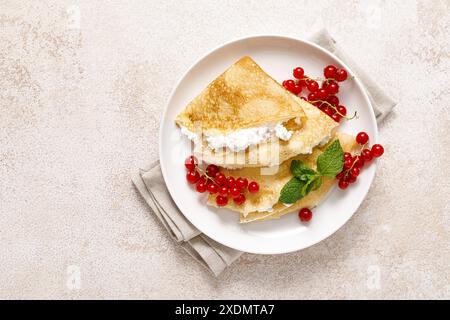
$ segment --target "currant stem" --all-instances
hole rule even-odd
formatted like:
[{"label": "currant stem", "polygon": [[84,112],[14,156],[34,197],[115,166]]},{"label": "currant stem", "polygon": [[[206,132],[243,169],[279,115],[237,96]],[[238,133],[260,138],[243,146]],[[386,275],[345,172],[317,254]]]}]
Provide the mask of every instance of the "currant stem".
[{"label": "currant stem", "polygon": [[362,145],[359,155],[361,155],[361,152],[365,149],[368,144],[368,142],[367,142],[363,145]]},{"label": "currant stem", "polygon": [[356,158],[353,162],[350,168],[345,171],[344,179],[345,178],[346,178],[351,170],[353,168],[355,164],[358,159]]},{"label": "currant stem", "polygon": [[351,120],[355,118],[357,118],[357,112],[355,111],[353,116],[351,117],[346,116],[339,112],[335,106],[326,101],[320,100],[316,100],[314,101],[310,101],[310,103],[313,103],[320,102],[321,104],[325,104],[329,106],[336,111],[337,114],[343,118],[345,118],[347,120]]},{"label": "currant stem", "polygon": [[301,80],[307,81],[307,80],[322,81],[326,81],[326,79],[320,78],[318,78],[304,77],[300,79],[296,79],[299,81],[303,81]]},{"label": "currant stem", "polygon": [[[328,83],[328,82],[332,81],[339,82],[334,78],[318,78],[304,77],[300,79],[296,79],[299,81],[306,80],[304,81],[310,80],[326,82]],[[354,76],[351,76],[346,79],[347,80],[353,80],[354,78]]]},{"label": "currant stem", "polygon": [[196,168],[197,170],[208,179],[212,181],[213,182],[215,182],[215,180],[207,174],[205,170],[201,169],[199,165],[197,163]]},{"label": "currant stem", "polygon": [[[350,168],[345,171],[345,173],[344,177],[348,177],[347,176],[358,160],[358,158],[355,158],[355,159],[352,164]],[[366,142],[362,147],[359,152],[359,153],[352,154],[352,156],[361,156],[362,150],[366,149],[365,148],[368,144],[368,142]]]}]

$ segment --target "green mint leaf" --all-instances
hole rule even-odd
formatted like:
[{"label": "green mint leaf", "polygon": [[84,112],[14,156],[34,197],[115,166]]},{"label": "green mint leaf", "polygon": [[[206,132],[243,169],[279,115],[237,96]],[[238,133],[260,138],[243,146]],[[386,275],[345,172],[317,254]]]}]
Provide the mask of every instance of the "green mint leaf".
[{"label": "green mint leaf", "polygon": [[302,198],[301,191],[303,187],[306,183],[303,181],[295,177],[293,177],[290,181],[285,184],[280,193],[280,196],[279,201],[286,204],[291,204]]},{"label": "green mint leaf", "polygon": [[311,177],[302,188],[301,190],[301,194],[303,198],[304,197],[311,192],[311,191],[316,190],[321,186],[322,182],[322,177],[318,175],[313,175],[315,176],[311,176]]},{"label": "green mint leaf", "polygon": [[316,172],[317,173],[311,174],[304,174],[300,176],[300,180],[302,180],[307,181],[316,179],[317,177],[321,177],[321,175]]},{"label": "green mint leaf", "polygon": [[322,176],[333,177],[337,174],[342,171],[343,165],[343,151],[341,146],[339,140],[335,140],[317,159],[317,169],[319,173],[310,168],[304,163],[298,160],[293,160],[291,163],[290,170],[294,177],[284,185],[280,193],[279,202],[290,204],[294,203],[304,197],[312,191],[320,188],[322,184],[323,180]]},{"label": "green mint leaf", "polygon": [[298,178],[294,177],[287,183],[285,185],[281,191],[279,201],[283,203],[289,204],[294,203],[304,197],[312,191],[319,189],[322,183],[322,177],[316,174],[314,175],[310,175],[307,180],[302,180]]},{"label": "green mint leaf", "polygon": [[312,190],[316,190],[320,188],[322,184],[322,180],[323,180],[321,176],[317,176],[314,180],[312,184],[313,185]]},{"label": "green mint leaf", "polygon": [[315,180],[308,180],[302,188],[301,191],[301,196],[302,198],[306,196],[312,189],[313,185],[313,183],[311,183]]},{"label": "green mint leaf", "polygon": [[316,175],[316,172],[301,161],[297,160],[293,160],[291,163],[290,169],[292,174],[296,177],[300,179],[305,181],[309,179],[310,177],[311,176]]},{"label": "green mint leaf", "polygon": [[317,158],[317,169],[319,173],[323,176],[332,178],[336,176],[340,171],[341,173],[344,164],[343,153],[344,153],[339,141],[340,140],[336,140]]}]

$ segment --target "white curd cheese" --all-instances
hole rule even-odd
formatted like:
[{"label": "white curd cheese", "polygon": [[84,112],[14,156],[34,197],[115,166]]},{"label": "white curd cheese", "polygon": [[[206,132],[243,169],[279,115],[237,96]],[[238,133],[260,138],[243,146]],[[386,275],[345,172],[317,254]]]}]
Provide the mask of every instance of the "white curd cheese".
[{"label": "white curd cheese", "polygon": [[290,139],[292,135],[292,131],[288,131],[282,124],[277,124],[274,129],[275,131],[276,136],[280,139],[286,141]]},{"label": "white curd cheese", "polygon": [[187,127],[181,126],[181,132],[182,134],[187,136],[188,139],[194,141],[194,142],[198,142],[198,134],[195,133],[186,128]]},{"label": "white curd cheese", "polygon": [[217,150],[227,146],[231,151],[236,152],[242,151],[251,145],[256,145],[271,138],[271,130],[267,127],[257,127],[255,128],[250,128],[237,130],[233,132],[227,134],[223,134],[213,135],[205,134],[206,140],[210,148]]},{"label": "white curd cheese", "polygon": [[[274,126],[264,126],[251,128],[241,129],[225,134],[209,134],[205,132],[204,135],[209,147],[215,150],[219,150],[224,147],[225,147],[234,152],[242,151],[253,145],[257,145],[265,141],[269,140],[274,136],[275,136],[282,140],[286,141],[290,139],[292,135],[292,131],[288,131],[281,123]],[[184,127],[181,127],[181,133],[187,136],[188,138],[196,143],[198,142],[198,135]]]},{"label": "white curd cheese", "polygon": [[322,140],[318,145],[320,146],[323,146],[327,144],[331,138],[331,137],[332,136],[328,135],[323,139]]},{"label": "white curd cheese", "polygon": [[259,212],[272,212],[273,210],[273,208],[271,207],[267,207],[269,208],[260,208],[256,210]]}]

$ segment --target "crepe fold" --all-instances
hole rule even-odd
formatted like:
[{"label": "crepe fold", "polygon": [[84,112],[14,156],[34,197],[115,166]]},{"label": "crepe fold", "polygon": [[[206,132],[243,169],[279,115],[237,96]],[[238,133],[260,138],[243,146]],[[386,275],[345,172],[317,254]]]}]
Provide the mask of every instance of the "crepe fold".
[{"label": "crepe fold", "polygon": [[[310,153],[314,147],[327,142],[338,124],[329,117],[312,105],[289,92],[272,78],[250,57],[243,57],[234,64],[205,88],[176,118],[175,122],[183,129],[195,134],[194,154],[205,162],[215,164],[225,168],[258,167],[264,167],[278,165],[290,158],[297,155]],[[228,148],[214,149],[210,147],[205,136],[228,134],[242,129],[255,128],[267,126],[272,127],[280,123],[293,134],[289,139],[284,140],[273,137],[255,145],[239,151],[233,151]]]},{"label": "crepe fold", "polygon": [[[246,193],[247,200],[242,205],[236,205],[232,200],[224,207],[240,213],[240,222],[245,223],[260,220],[276,219],[287,213],[295,211],[303,207],[311,208],[317,205],[326,195],[335,183],[335,179],[327,178],[323,177],[323,182],[320,188],[310,193],[290,206],[278,202],[281,190],[286,183],[293,177],[290,171],[290,165],[293,160],[299,160],[303,162],[315,171],[317,158],[328,146],[331,141],[328,144],[316,147],[311,154],[305,155],[299,155],[289,159],[277,167],[267,168],[245,168],[234,170],[221,170],[227,176],[231,176],[235,178],[244,177],[250,180],[257,181],[260,187],[259,192],[254,194]],[[331,140],[338,139],[344,151],[352,153],[356,151],[357,145],[353,136],[337,133]],[[210,195],[208,199],[208,205],[217,207],[214,195]]]}]

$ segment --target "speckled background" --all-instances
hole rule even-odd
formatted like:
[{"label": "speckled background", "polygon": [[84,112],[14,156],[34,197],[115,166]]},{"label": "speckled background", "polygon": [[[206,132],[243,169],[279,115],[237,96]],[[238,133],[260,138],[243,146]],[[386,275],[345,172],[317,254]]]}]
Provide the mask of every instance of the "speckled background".
[{"label": "speckled background", "polygon": [[[450,0],[388,1],[143,1],[1,1],[0,7],[0,298],[7,298],[346,298],[450,298],[450,163]],[[380,137],[386,148],[386,155],[379,163],[377,174],[369,195],[353,218],[329,239],[300,252],[275,256],[244,255],[217,279],[212,276],[175,244],[138,195],[129,179],[133,169],[157,158],[160,111],[177,79],[197,58],[217,45],[234,38],[256,33],[277,33],[303,37],[325,25],[357,62],[377,79],[401,104],[381,126]]]}]

